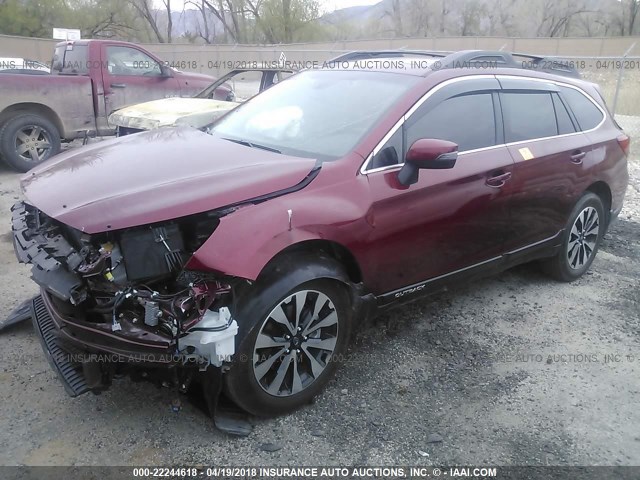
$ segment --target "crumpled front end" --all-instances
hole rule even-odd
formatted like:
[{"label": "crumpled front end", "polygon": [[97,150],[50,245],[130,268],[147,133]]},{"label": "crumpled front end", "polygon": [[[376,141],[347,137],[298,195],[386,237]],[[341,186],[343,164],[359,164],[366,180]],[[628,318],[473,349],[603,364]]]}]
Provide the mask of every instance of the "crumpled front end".
[{"label": "crumpled front end", "polygon": [[[202,214],[160,224],[89,235],[58,222],[26,203],[18,203],[11,209],[15,251],[19,261],[31,265],[32,278],[41,288],[41,296],[34,301],[33,318],[45,352],[67,387],[74,381],[81,386],[72,391],[99,390],[108,386],[111,377],[125,365],[140,367],[163,367],[179,374],[178,384],[184,385],[190,371],[202,371],[212,365],[219,367],[233,355],[237,325],[230,312],[233,285],[236,280],[206,272],[186,271],[184,267],[191,255],[211,234],[220,221],[215,213]],[[85,377],[87,387],[83,389],[80,380],[67,380],[72,370]]]}]

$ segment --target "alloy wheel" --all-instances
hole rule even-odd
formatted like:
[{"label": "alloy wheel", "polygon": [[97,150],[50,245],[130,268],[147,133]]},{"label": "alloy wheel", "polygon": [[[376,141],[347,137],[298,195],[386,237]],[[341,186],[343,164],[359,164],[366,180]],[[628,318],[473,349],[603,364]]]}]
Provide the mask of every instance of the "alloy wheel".
[{"label": "alloy wheel", "polygon": [[596,246],[600,229],[600,221],[598,213],[596,209],[592,207],[585,207],[576,218],[570,232],[569,239],[567,245],[567,257],[569,265],[572,269],[577,270],[583,267],[592,256]]},{"label": "alloy wheel", "polygon": [[301,290],[287,297],[274,308],[260,327],[255,343],[253,355],[253,370],[256,381],[267,394],[280,397],[291,396],[300,393],[321,376],[327,367],[335,350],[339,332],[339,320],[337,311],[331,299],[323,293],[315,290]]},{"label": "alloy wheel", "polygon": [[22,128],[16,133],[15,140],[15,145],[16,153],[24,160],[28,162],[39,163],[49,157],[52,147],[51,139],[49,133],[41,127],[36,125],[27,125]]}]

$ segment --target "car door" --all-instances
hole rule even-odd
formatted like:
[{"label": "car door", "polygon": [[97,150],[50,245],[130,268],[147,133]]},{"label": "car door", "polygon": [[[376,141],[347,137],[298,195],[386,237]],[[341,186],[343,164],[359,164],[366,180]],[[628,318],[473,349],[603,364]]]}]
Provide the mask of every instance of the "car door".
[{"label": "car door", "polygon": [[512,181],[514,191],[511,208],[512,220],[505,247],[506,252],[518,251],[523,254],[528,253],[526,247],[544,248],[559,241],[559,234],[564,227],[571,211],[581,194],[581,181],[587,174],[584,161],[591,151],[590,141],[577,127],[574,117],[570,114],[556,84],[519,78],[499,78],[503,88],[500,95],[507,147],[515,163]]},{"label": "car door", "polygon": [[105,99],[107,115],[122,107],[157,99],[180,96],[180,88],[177,80],[173,77],[164,75],[160,63],[142,51],[133,47],[118,45],[105,45],[103,53],[104,64],[103,69],[103,78],[105,93]]},{"label": "car door", "polygon": [[[495,77],[476,77],[457,79],[450,84],[429,94],[423,104],[405,114],[405,119],[374,152],[368,163],[362,168],[370,183],[371,209],[369,220],[373,225],[369,262],[375,265],[380,283],[374,287],[378,293],[406,289],[419,283],[476,267],[481,268],[499,262],[505,234],[508,230],[510,195],[509,179],[514,163],[503,143],[501,117],[496,111],[499,85]],[[397,177],[406,152],[413,142],[422,138],[438,138],[458,143],[459,152],[455,167],[445,170],[420,170],[417,183],[406,187],[399,184]],[[393,295],[405,295],[402,290]]]}]

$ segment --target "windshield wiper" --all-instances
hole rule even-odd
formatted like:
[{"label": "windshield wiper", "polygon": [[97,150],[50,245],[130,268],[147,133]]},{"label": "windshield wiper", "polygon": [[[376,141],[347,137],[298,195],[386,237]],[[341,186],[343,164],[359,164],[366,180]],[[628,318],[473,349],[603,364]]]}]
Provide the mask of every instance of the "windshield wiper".
[{"label": "windshield wiper", "polygon": [[244,140],[222,137],[222,139],[236,143],[253,148],[257,148],[273,152],[278,154],[283,153],[279,150],[266,146]]}]

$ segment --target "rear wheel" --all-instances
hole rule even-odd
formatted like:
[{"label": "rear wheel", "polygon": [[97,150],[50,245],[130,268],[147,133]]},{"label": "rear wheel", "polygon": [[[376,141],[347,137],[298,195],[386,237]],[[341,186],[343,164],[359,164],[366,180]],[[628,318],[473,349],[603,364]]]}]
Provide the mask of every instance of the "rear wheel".
[{"label": "rear wheel", "polygon": [[37,114],[27,114],[17,116],[7,121],[0,132],[0,153],[5,161],[15,169],[21,172],[25,172],[59,152],[61,147],[60,134],[57,128],[52,122]]},{"label": "rear wheel", "polygon": [[[273,297],[266,302],[251,302],[267,307],[245,312],[239,322],[249,322],[248,331],[242,339],[230,370],[225,376],[226,390],[229,395],[240,407],[258,416],[272,416],[289,412],[307,403],[322,390],[337,368],[340,359],[346,350],[350,336],[352,314],[348,289],[338,281],[326,279],[317,279],[297,285],[273,301]],[[259,297],[270,294],[269,289],[258,289],[250,295]]]},{"label": "rear wheel", "polygon": [[578,201],[571,214],[566,227],[560,252],[554,258],[547,260],[544,264],[546,271],[558,280],[568,282],[581,277],[589,268],[595,257],[606,227],[606,219],[603,204],[600,198],[595,193],[587,193]]}]

